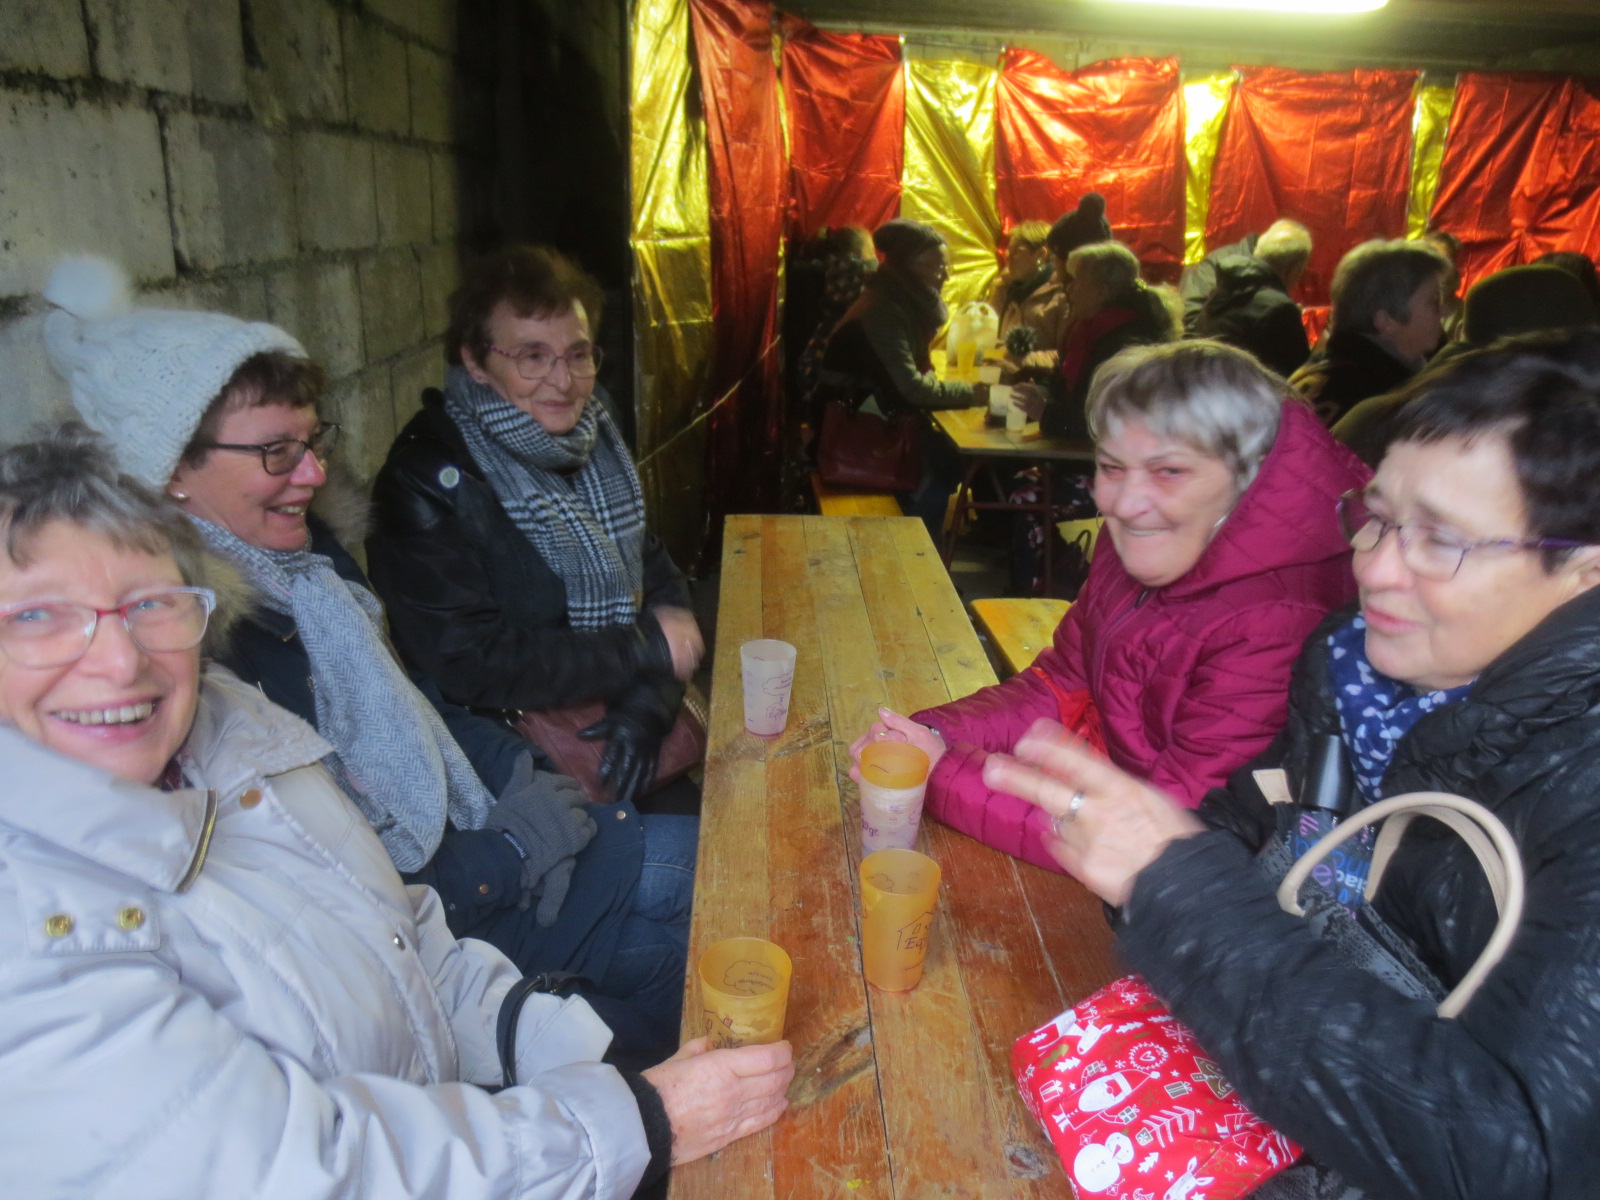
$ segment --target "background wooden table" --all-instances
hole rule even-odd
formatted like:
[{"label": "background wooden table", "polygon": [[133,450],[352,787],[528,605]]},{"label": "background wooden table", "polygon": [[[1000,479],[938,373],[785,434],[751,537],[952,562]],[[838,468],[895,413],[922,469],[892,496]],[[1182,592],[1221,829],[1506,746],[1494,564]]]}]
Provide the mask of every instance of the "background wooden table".
[{"label": "background wooden table", "polygon": [[[944,877],[926,970],[919,988],[901,995],[871,990],[862,979],[857,934],[859,820],[847,749],[884,703],[907,714],[994,682],[992,670],[922,523],[908,518],[734,516],[726,528],[691,957],[720,938],[742,935],[765,936],[787,948],[795,965],[786,1027],[799,1063],[789,1111],[773,1129],[674,1172],[672,1198],[1064,1197],[1069,1190],[1051,1149],[1017,1094],[1008,1065],[1013,1040],[1119,974],[1098,901],[1073,881],[1016,861],[930,820],[923,824],[922,848],[940,863]],[[763,635],[789,640],[799,651],[788,729],[770,741],[744,733],[738,646]],[[703,1019],[691,965],[684,1036],[699,1036]]]}]

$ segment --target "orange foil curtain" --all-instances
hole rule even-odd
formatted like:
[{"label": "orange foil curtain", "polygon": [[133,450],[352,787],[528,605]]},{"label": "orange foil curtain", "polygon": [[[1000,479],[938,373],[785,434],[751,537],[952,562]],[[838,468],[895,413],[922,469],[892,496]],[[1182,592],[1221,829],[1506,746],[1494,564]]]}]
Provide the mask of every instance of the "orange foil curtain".
[{"label": "orange foil curtain", "polygon": [[785,447],[786,429],[777,315],[780,251],[787,179],[777,69],[772,44],[772,5],[761,0],[691,0],[690,16],[705,108],[709,165],[714,353],[711,386],[713,399],[708,450],[707,503],[714,531],[729,511],[775,511],[779,505],[781,471],[776,468]]},{"label": "orange foil curtain", "polygon": [[1348,248],[1373,237],[1396,238],[1405,234],[1416,71],[1367,70],[1333,73],[1308,73],[1268,67],[1245,69],[1228,115],[1215,168],[1205,239],[1211,251],[1263,230],[1279,216],[1297,219],[1310,228],[1315,248],[1297,297],[1308,304],[1326,304],[1333,269]]},{"label": "orange foil curtain", "polygon": [[1049,222],[1075,207],[1083,192],[1098,191],[1107,198],[1107,214],[1117,238],[1130,246],[1145,264],[1147,278],[1175,280],[1183,262],[1185,217],[1184,121],[1178,60],[1125,59],[1101,62],[1069,74],[1035,51],[1007,48],[997,86],[995,164],[997,201],[1004,231],[1030,218]]},{"label": "orange foil curtain", "polygon": [[900,207],[905,99],[905,80],[898,37],[828,33],[786,16],[783,62],[790,142],[790,201],[788,235],[792,242],[809,238],[825,227],[860,225],[870,230],[895,217]]},{"label": "orange foil curtain", "polygon": [[1550,250],[1572,250],[1600,257],[1600,98],[1591,85],[1569,77],[1466,74],[1459,78],[1432,215],[1432,224],[1463,239],[1460,269],[1466,286],[1494,271],[1527,262]]}]

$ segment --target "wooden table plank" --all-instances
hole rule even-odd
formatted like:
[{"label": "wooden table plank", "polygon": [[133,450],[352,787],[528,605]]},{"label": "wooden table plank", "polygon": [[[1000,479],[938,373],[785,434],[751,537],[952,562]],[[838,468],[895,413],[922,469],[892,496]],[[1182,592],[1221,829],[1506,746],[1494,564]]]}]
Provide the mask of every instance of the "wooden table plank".
[{"label": "wooden table plank", "polygon": [[1028,422],[1020,432],[986,425],[986,405],[968,408],[936,410],[932,413],[935,424],[951,441],[959,453],[994,457],[1047,460],[1093,461],[1093,443],[1043,434],[1038,422]]}]

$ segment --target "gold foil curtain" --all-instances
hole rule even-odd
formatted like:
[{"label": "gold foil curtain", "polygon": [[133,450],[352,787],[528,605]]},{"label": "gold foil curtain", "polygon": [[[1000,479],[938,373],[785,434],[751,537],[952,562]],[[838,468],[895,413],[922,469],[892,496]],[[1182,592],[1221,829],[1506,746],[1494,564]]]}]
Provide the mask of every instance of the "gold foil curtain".
[{"label": "gold foil curtain", "polygon": [[636,0],[631,47],[631,169],[633,210],[630,240],[636,265],[634,294],[637,451],[641,480],[652,526],[680,563],[697,556],[704,531],[705,423],[694,423],[705,396],[712,346],[710,227],[705,129],[691,51],[688,0]]},{"label": "gold foil curtain", "polygon": [[1407,218],[1407,235],[1414,239],[1426,232],[1438,184],[1448,125],[1455,98],[1454,82],[1444,85],[1423,83],[1417,87],[1413,129],[1413,151],[1410,193]]},{"label": "gold foil curtain", "polygon": [[996,250],[1000,227],[994,188],[994,121],[996,71],[992,66],[956,61],[914,61],[906,63],[907,77],[901,215],[936,227],[948,241],[951,275],[943,296],[950,305],[987,298],[997,277]]},{"label": "gold foil curtain", "polygon": [[1230,100],[1237,81],[1237,74],[1231,70],[1190,77],[1183,83],[1185,114],[1185,154],[1187,163],[1185,241],[1184,264],[1199,263],[1206,255],[1205,230],[1208,214],[1213,169]]}]

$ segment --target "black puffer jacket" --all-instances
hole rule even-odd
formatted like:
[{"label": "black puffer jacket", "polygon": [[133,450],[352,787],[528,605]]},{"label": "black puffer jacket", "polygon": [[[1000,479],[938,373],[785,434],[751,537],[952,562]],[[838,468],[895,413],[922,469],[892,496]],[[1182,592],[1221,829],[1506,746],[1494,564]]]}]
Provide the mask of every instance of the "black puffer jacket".
[{"label": "black puffer jacket", "polygon": [[444,409],[442,395],[430,388],[420,411],[399,435],[373,485],[373,531],[367,542],[369,574],[388,611],[392,636],[405,660],[432,675],[448,700],[481,709],[549,709],[597,700],[659,715],[669,729],[684,693],[673,677],[670,648],[649,609],[667,605],[689,607],[687,583],[657,538],[646,540],[641,616],[637,624],[598,630],[573,629],[568,623],[565,585],[505,512]]},{"label": "black puffer jacket", "polygon": [[1215,339],[1250,352],[1267,367],[1287,378],[1308,360],[1310,349],[1299,307],[1285,290],[1282,281],[1268,264],[1251,256],[1234,255],[1221,258],[1215,265],[1216,285],[1203,307],[1193,329],[1195,336]]},{"label": "black puffer jacket", "polygon": [[[1216,830],[1175,843],[1137,878],[1120,937],[1121,952],[1216,1056],[1253,1110],[1375,1197],[1519,1199],[1592,1197],[1600,1185],[1600,804],[1600,590],[1566,604],[1484,670],[1464,700],[1426,714],[1401,741],[1382,786],[1386,795],[1438,789],[1479,799],[1504,820],[1520,847],[1528,883],[1525,913],[1508,954],[1458,1020],[1437,1020],[1430,1005],[1402,997],[1366,973],[1344,965],[1296,919],[1283,914],[1251,858],[1273,825],[1251,772],[1283,766],[1296,793],[1316,738],[1339,729],[1327,672],[1327,635],[1349,612],[1330,618],[1308,641],[1292,682],[1289,724],[1264,754],[1207,797],[1200,811]],[[1470,850],[1435,822],[1416,822],[1383,882],[1377,907],[1448,986],[1458,982],[1486,942],[1495,920],[1489,889]]]}]

